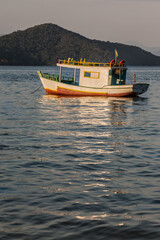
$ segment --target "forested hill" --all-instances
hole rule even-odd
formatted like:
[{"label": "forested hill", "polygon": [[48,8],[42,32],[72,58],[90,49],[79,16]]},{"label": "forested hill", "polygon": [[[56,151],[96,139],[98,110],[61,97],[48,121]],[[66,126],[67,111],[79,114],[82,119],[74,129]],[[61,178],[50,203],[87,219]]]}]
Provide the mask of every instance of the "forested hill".
[{"label": "forested hill", "polygon": [[89,39],[82,36],[76,33],[69,31],[58,26],[53,24],[43,24],[21,31],[17,31],[7,35],[0,37],[0,65],[55,65],[58,59],[64,59],[73,58],[78,61],[80,58],[84,58],[88,61],[109,62],[114,58],[114,50],[116,49],[119,55],[118,59],[126,61],[127,65],[160,66],[160,57],[154,55],[138,47],[126,45],[118,43],[107,42]]}]

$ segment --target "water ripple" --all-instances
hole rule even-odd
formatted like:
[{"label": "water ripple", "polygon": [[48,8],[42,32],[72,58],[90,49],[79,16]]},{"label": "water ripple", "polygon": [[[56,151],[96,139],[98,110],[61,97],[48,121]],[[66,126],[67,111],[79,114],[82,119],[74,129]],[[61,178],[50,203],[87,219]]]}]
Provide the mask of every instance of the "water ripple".
[{"label": "water ripple", "polygon": [[[0,239],[33,239],[46,240],[97,239],[101,240],[110,239],[160,239],[160,214],[159,187],[160,177],[159,170],[160,166],[159,131],[159,100],[158,96],[159,90],[158,79],[160,68],[129,68],[129,74],[136,72],[137,77],[143,82],[150,78],[151,87],[144,97],[134,98],[115,98],[87,97],[77,98],[50,96],[45,95],[43,90],[30,95],[32,89],[39,85],[39,81],[36,67],[0,67],[0,83],[1,91],[0,100],[1,104],[0,109],[0,160],[1,164],[0,173],[0,204],[1,208],[0,223]],[[57,67],[41,67],[43,71],[57,72]]]}]

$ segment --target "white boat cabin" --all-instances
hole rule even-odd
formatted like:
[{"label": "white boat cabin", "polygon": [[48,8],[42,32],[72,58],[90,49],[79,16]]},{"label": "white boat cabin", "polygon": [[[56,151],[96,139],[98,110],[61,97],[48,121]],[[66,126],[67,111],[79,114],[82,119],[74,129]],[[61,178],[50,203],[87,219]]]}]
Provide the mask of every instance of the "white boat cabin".
[{"label": "white boat cabin", "polygon": [[57,64],[60,68],[59,77],[59,81],[61,82],[63,78],[62,77],[62,68],[73,68],[74,70],[74,80],[72,84],[76,84],[76,70],[79,69],[79,81],[78,85],[81,86],[89,87],[94,88],[102,88],[106,86],[115,85],[125,85],[126,83],[126,72],[127,70],[126,65],[124,61],[119,62],[121,63],[116,63],[114,59],[109,63],[100,63],[86,62],[85,60],[75,61],[74,60],[69,58],[68,60],[59,60]]}]

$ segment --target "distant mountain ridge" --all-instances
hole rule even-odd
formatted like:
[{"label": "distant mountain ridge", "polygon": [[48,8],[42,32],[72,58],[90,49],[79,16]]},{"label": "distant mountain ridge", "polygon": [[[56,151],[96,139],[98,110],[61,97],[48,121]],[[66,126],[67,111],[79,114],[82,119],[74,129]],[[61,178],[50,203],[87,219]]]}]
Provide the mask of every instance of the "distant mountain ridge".
[{"label": "distant mountain ridge", "polygon": [[128,41],[124,42],[124,44],[129,45],[136,46],[141,48],[146,51],[150,52],[154,55],[160,56],[160,47],[149,47],[139,42],[135,41]]},{"label": "distant mountain ridge", "polygon": [[106,42],[97,40],[92,40],[73,32],[69,31],[54,24],[48,23],[36,26],[35,26],[22,31],[17,31],[0,37],[0,65],[55,65],[58,59],[67,59],[70,57],[79,60],[80,58],[84,58],[88,61],[109,62],[114,58],[114,54],[115,48],[118,52],[119,56],[119,60],[126,60],[127,65],[148,66],[160,66],[160,57],[156,56],[151,53],[144,50],[139,47],[131,46],[119,43]]}]

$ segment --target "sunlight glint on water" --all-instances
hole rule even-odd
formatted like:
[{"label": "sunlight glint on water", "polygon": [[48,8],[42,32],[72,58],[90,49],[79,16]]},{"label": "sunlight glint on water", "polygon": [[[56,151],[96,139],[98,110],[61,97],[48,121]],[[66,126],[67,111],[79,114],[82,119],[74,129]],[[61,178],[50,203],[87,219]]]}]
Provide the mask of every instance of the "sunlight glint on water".
[{"label": "sunlight glint on water", "polygon": [[138,98],[117,98],[83,97],[78,98],[60,97],[45,95],[44,89],[31,94],[40,84],[36,71],[40,70],[45,72],[56,73],[57,67],[16,67],[0,67],[0,157],[1,164],[0,173],[0,204],[1,208],[0,225],[0,233],[1,239],[67,239],[88,239],[160,239],[160,202],[159,197],[160,193],[159,186],[160,179],[159,168],[160,151],[159,122],[160,113],[159,100],[159,80],[160,68],[147,68],[143,67],[129,68],[127,78],[130,82],[135,72],[139,81],[151,83],[147,93]]}]

